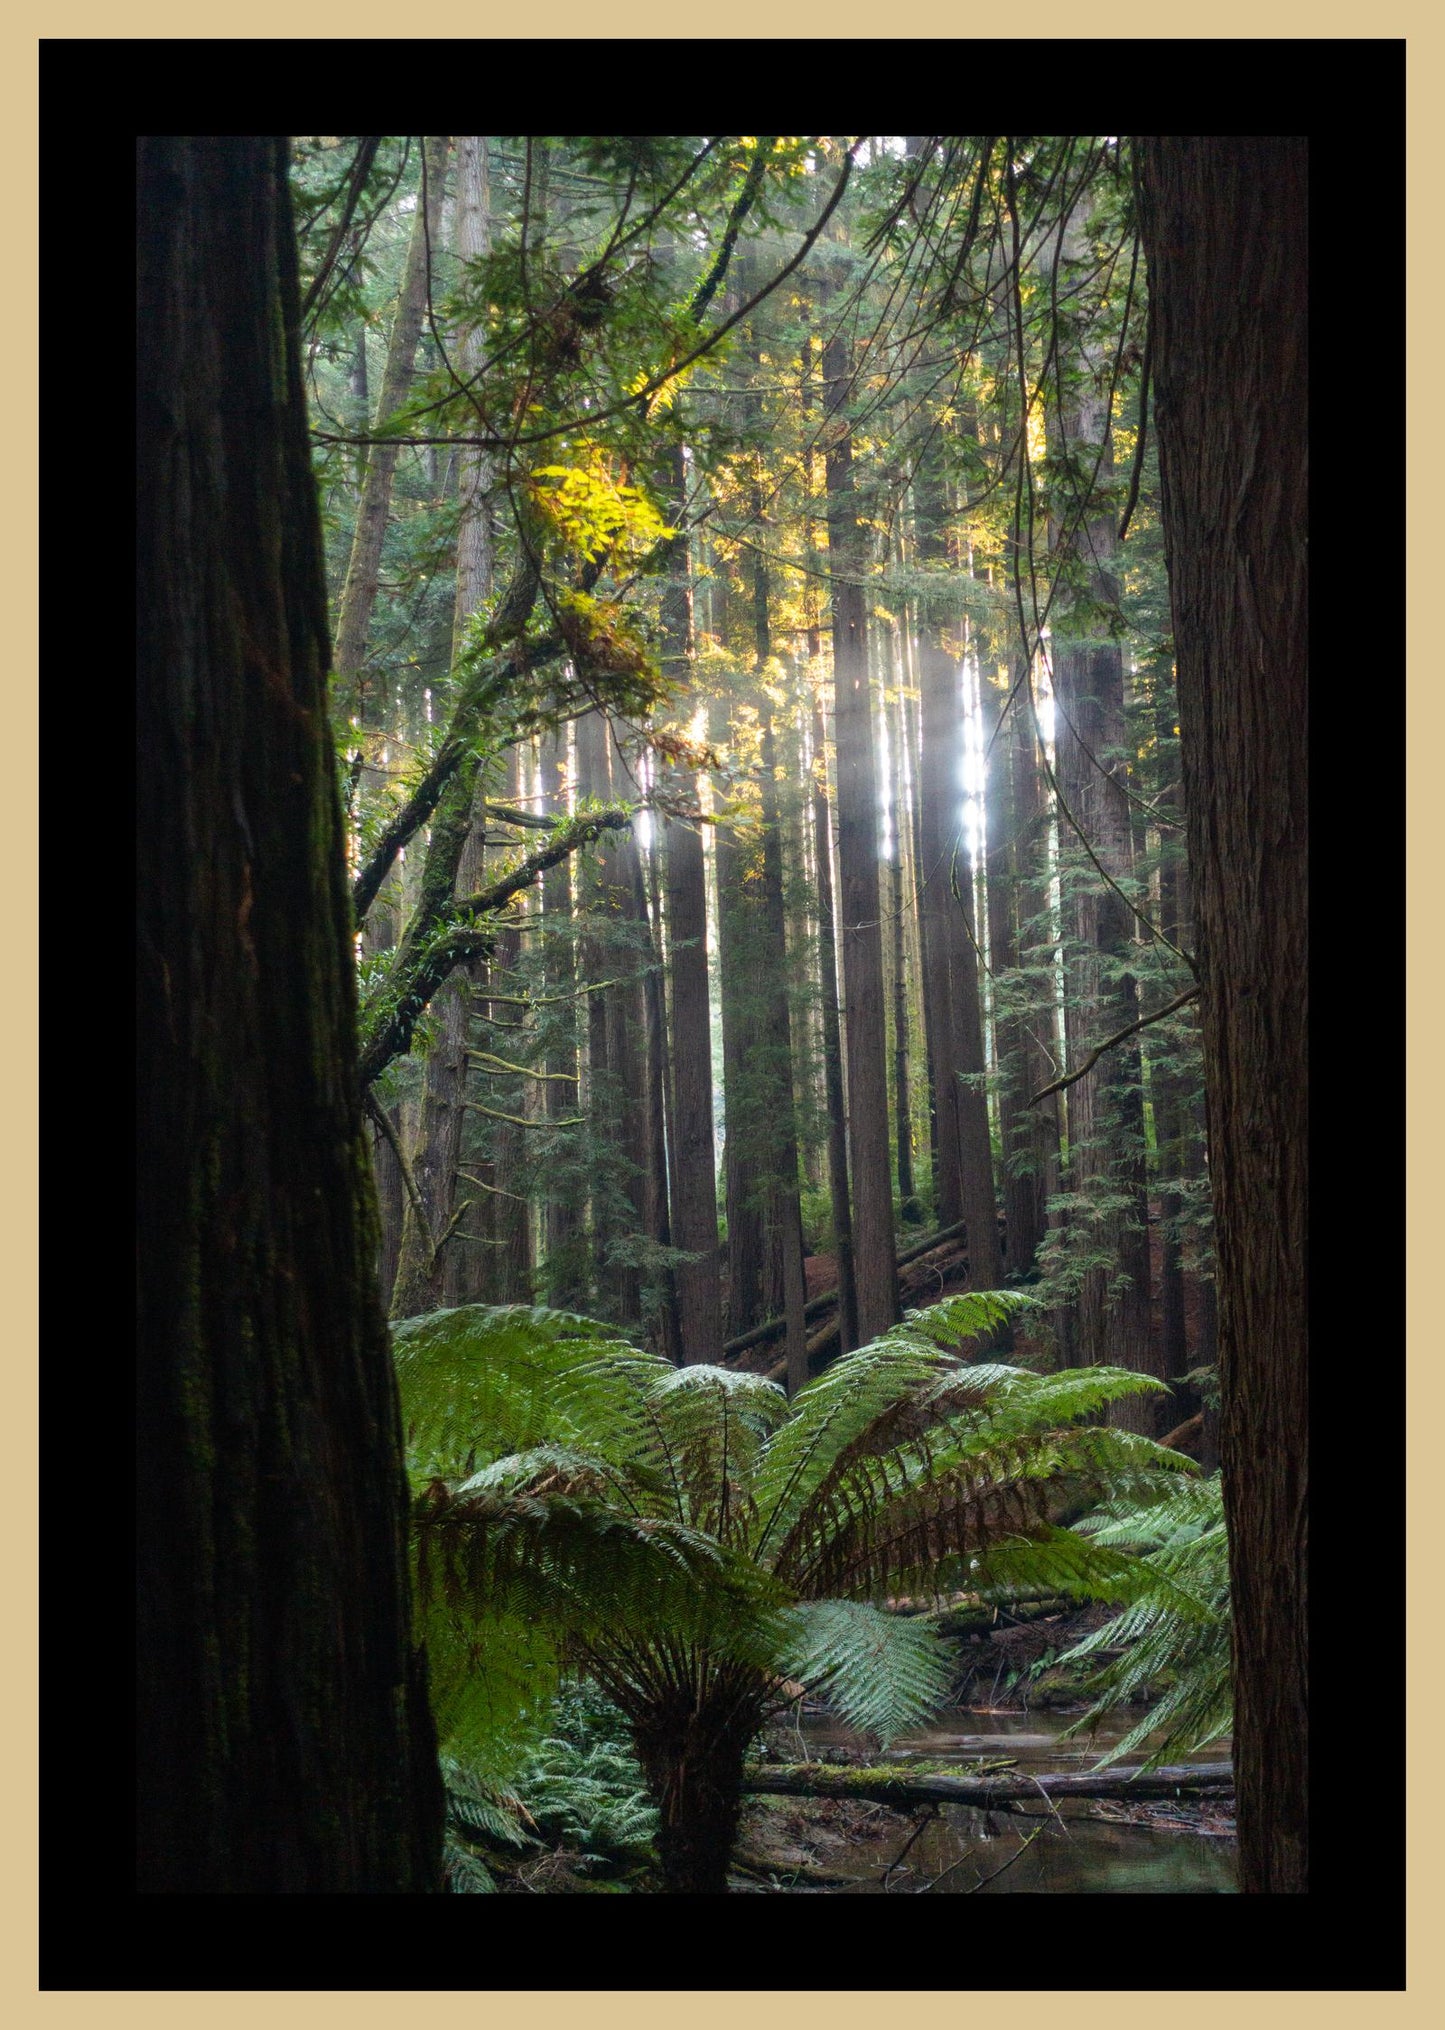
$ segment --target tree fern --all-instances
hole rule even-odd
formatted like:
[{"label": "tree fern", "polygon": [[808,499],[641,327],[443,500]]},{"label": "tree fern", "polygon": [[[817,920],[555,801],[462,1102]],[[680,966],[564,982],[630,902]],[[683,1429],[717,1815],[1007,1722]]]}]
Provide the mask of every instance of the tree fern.
[{"label": "tree fern", "polygon": [[[891,1591],[1021,1584],[1141,1605],[1146,1595],[1187,1621],[1196,1603],[1158,1564],[1147,1570],[1109,1539],[1106,1520],[1091,1539],[1058,1527],[1082,1505],[1141,1500],[1191,1469],[1178,1453],[1087,1420],[1120,1396],[1161,1385],[1123,1370],[1096,1368],[1046,1376],[964,1354],[1029,1300],[1018,1293],[988,1292],[947,1299],[841,1359],[791,1401],[767,1380],[716,1367],[674,1368],[580,1317],[522,1308],[465,1307],[397,1327],[398,1372],[413,1457],[414,1535],[423,1618],[435,1650],[442,1731],[485,1745],[507,1707],[533,1719],[567,1668],[586,1669],[626,1713],[658,1817],[658,1847],[670,1885],[721,1887],[718,1858],[735,1828],[742,1754],[759,1725],[810,1683],[857,1725],[885,1739],[923,1718],[948,1692],[947,1655],[927,1621],[893,1619],[879,1607]],[[494,1662],[489,1625],[521,1637]]]}]

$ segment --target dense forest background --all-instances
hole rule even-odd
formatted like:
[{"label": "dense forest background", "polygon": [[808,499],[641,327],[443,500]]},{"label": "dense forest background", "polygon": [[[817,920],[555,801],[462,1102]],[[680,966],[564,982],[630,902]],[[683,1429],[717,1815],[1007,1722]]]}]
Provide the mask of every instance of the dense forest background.
[{"label": "dense forest background", "polygon": [[1214,1344],[1212,1261],[1178,738],[1153,447],[1138,432],[1148,319],[1129,168],[1115,142],[910,141],[763,140],[610,142],[302,143],[297,158],[303,264],[313,260],[307,358],[336,621],[335,732],[344,759],[361,943],[363,1062],[381,1191],[384,1285],[395,1317],[465,1300],[545,1301],[616,1321],[676,1358],[808,1370],[894,1321],[900,1253],[909,1294],[1027,1282],[1047,1305],[1035,1335],[1057,1361],[1111,1359],[1173,1382],[1147,1418],[1157,1436],[1197,1416],[1201,1449]]}]

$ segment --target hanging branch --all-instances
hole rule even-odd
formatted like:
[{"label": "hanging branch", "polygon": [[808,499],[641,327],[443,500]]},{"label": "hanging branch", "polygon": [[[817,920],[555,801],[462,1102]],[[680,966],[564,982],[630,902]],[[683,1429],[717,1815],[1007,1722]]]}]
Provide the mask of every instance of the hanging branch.
[{"label": "hanging branch", "polygon": [[334,229],[317,271],[302,300],[300,318],[303,325],[317,302],[334,266],[344,239],[350,227],[380,144],[380,137],[360,137],[349,177],[347,191],[341,215]]},{"label": "hanging branch", "polygon": [[1088,1074],[1106,1053],[1133,1034],[1163,1019],[1199,996],[1202,988],[1197,983],[1163,1007],[1133,1021],[1097,1046],[1079,1068],[1045,1086],[1031,1096],[1025,1105],[1031,1105],[1074,1084]]},{"label": "hanging branch", "polygon": [[761,137],[739,194],[731,210],[715,257],[699,284],[688,307],[688,314],[693,324],[699,324],[713,296],[725,277],[739,230],[761,187],[768,157],[776,137]]},{"label": "hanging branch", "polygon": [[363,1088],[363,1102],[367,1112],[384,1137],[397,1161],[412,1209],[421,1227],[430,1256],[435,1260],[436,1246],[433,1242],[429,1219],[411,1167],[406,1157],[400,1140],[385,1110],[369,1088]]},{"label": "hanging branch", "polygon": [[[817,220],[805,234],[797,251],[767,283],[695,346],[668,366],[649,376],[642,387],[600,410],[583,412],[542,428],[508,436],[427,435],[399,434],[381,441],[414,445],[469,445],[479,448],[511,452],[523,447],[543,444],[578,430],[593,430],[601,423],[634,408],[644,410],[652,395],[716,348],[722,338],[775,292],[804,261],[841,201],[854,165],[856,142],[847,149],[839,177]],[[363,444],[375,441],[368,435],[312,431],[315,441]]]}]

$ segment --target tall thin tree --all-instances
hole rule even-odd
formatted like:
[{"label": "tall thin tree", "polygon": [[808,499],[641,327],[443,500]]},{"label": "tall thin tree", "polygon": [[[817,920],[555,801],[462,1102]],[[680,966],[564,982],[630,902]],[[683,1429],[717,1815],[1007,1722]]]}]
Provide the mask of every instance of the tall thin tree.
[{"label": "tall thin tree", "polygon": [[864,554],[853,471],[852,438],[847,405],[854,381],[850,345],[841,330],[830,339],[824,351],[827,507],[838,789],[839,897],[847,1047],[848,1133],[857,1329],[864,1343],[888,1328],[898,1317],[891,1188],[878,856],[879,807],[875,766],[863,586]]}]

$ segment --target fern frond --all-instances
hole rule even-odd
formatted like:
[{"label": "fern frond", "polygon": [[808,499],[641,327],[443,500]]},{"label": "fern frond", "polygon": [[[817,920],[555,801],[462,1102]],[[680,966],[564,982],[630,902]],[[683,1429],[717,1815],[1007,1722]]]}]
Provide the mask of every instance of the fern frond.
[{"label": "fern frond", "polygon": [[851,1592],[876,1597],[904,1586],[974,1583],[959,1574],[961,1560],[998,1540],[1043,1532],[1082,1503],[1139,1491],[1179,1466],[1184,1457],[1131,1434],[1106,1427],[1055,1427],[1060,1415],[1085,1415],[1142,1379],[1118,1370],[1093,1371],[1077,1387],[1060,1389],[1058,1376],[1040,1377],[1019,1369],[991,1366],[948,1373],[895,1402],[838,1452],[830,1469],[820,1477],[777,1554],[778,1573],[806,1598]]},{"label": "fern frond", "polygon": [[491,1839],[518,1849],[538,1844],[534,1836],[525,1830],[521,1820],[527,1815],[519,1797],[509,1787],[487,1779],[451,1754],[440,1757],[448,1824],[464,1839]]},{"label": "fern frond", "polygon": [[497,1882],[485,1863],[449,1833],[444,1841],[444,1885],[448,1893],[497,1894]]},{"label": "fern frond", "polygon": [[[955,1348],[960,1339],[990,1330],[1028,1301],[1016,1292],[969,1292],[909,1317],[869,1345],[846,1354],[792,1399],[792,1416],[771,1439],[760,1464],[757,1489],[758,1531],[756,1549],[781,1567],[788,1562],[789,1538],[810,1502],[848,1447],[858,1454],[898,1448],[913,1431],[903,1429],[922,1390],[946,1377],[962,1372]],[[869,1428],[891,1418],[898,1430],[869,1439]]]},{"label": "fern frond", "polygon": [[1079,1519],[1074,1527],[1098,1542],[1126,1545],[1140,1551],[1157,1550],[1171,1543],[1183,1543],[1217,1528],[1222,1518],[1218,1478],[1190,1478],[1172,1483],[1157,1483],[1151,1497],[1141,1491],[1138,1495],[1104,1503],[1088,1515]]},{"label": "fern frond", "polygon": [[1165,1681],[1148,1714],[1101,1758],[1100,1768],[1135,1752],[1156,1734],[1145,1767],[1201,1749],[1224,1734],[1232,1725],[1228,1551],[1220,1477],[1179,1484],[1163,1499],[1131,1507],[1115,1502],[1076,1525],[1097,1546],[1127,1543],[1151,1547],[1137,1564],[1150,1578],[1122,1613],[1063,1654],[1059,1661],[1074,1662],[1123,1644],[1123,1654],[1108,1661],[1087,1684],[1095,1703],[1067,1732],[1091,1731],[1105,1715],[1144,1696]]},{"label": "fern frond", "polygon": [[486,1780],[506,1780],[530,1733],[545,1726],[561,1676],[560,1652],[550,1630],[539,1622],[499,1613],[483,1620],[474,1613],[455,1610],[445,1599],[433,1597],[417,1603],[418,1633],[427,1643],[430,1700],[440,1744]]},{"label": "fern frond", "polygon": [[627,1452],[635,1422],[629,1379],[638,1367],[650,1377],[668,1364],[619,1340],[609,1328],[577,1315],[534,1307],[470,1305],[396,1323],[391,1333],[409,1455],[416,1480],[459,1477],[474,1470],[478,1460],[578,1437],[595,1453]]},{"label": "fern frond", "polygon": [[878,1737],[885,1748],[899,1735],[924,1722],[946,1700],[953,1680],[952,1654],[934,1626],[923,1617],[900,1617],[860,1602],[832,1599],[805,1603],[785,1617],[783,1663],[788,1675],[818,1691],[849,1725]]},{"label": "fern frond", "polygon": [[1208,1604],[1144,1562],[1112,1547],[1096,1544],[1068,1529],[1047,1528],[1025,1537],[1007,1538],[982,1550],[972,1562],[975,1588],[987,1599],[991,1593],[1012,1597],[1029,1590],[1080,1600],[1119,1603],[1168,1602],[1169,1611],[1184,1623],[1204,1623],[1210,1616]]},{"label": "fern frond", "polygon": [[641,1773],[633,1755],[603,1742],[584,1748],[563,1737],[549,1736],[539,1744],[519,1773],[518,1786],[526,1795],[529,1813],[546,1840],[563,1842],[590,1861],[608,1861],[618,1857],[645,1858],[656,1830],[657,1814],[644,1793]]},{"label": "fern frond", "polygon": [[[563,1672],[589,1669],[639,1735],[705,1708],[743,1725],[775,1706],[788,1673],[817,1685],[844,1716],[886,1739],[920,1718],[947,1692],[947,1655],[928,1623],[891,1617],[864,1603],[898,1589],[1051,1592],[1121,1605],[1111,1629],[1136,1637],[1137,1668],[1148,1669],[1168,1642],[1205,1662],[1225,1580],[1219,1536],[1185,1478],[1195,1469],[1181,1454],[1090,1419],[1118,1396],[1159,1386],[1126,1370],[1095,1368],[1048,1375],[959,1355],[1026,1302],[1017,1292],[982,1292],[945,1300],[839,1361],[791,1401],[760,1376],[707,1367],[677,1369],[584,1317],[519,1307],[466,1306],[396,1327],[397,1364],[417,1490],[412,1519],[422,1629],[431,1652],[434,1703],[443,1739],[489,1779],[515,1781],[516,1758],[545,1725]],[[1175,1678],[1172,1720],[1204,1725],[1215,1712],[1205,1681]],[[496,1837],[485,1803],[454,1807],[460,1834]],[[566,1777],[581,1826],[592,1775],[576,1768]],[[1059,1527],[1084,1504],[1103,1504],[1080,1532]]]},{"label": "fern frond", "polygon": [[957,1354],[977,1339],[988,1339],[998,1328],[1012,1321],[1021,1311],[1037,1303],[1028,1293],[1006,1290],[962,1292],[925,1308],[907,1312],[902,1322],[888,1337],[924,1338]]},{"label": "fern frond", "polygon": [[506,1461],[489,1470],[503,1481],[475,1486],[479,1474],[455,1491],[437,1483],[415,1503],[413,1514],[419,1589],[424,1598],[442,1594],[457,1610],[482,1615],[511,1612],[544,1615],[560,1636],[607,1619],[662,1625],[701,1592],[735,1593],[748,1579],[715,1538],[669,1519],[628,1513],[589,1486],[592,1471],[560,1484],[550,1462],[533,1482],[505,1484]]},{"label": "fern frond", "polygon": [[746,1542],[755,1510],[754,1488],[758,1458],[769,1435],[788,1414],[787,1393],[761,1376],[702,1364],[667,1370],[649,1389],[684,1498],[685,1517],[692,1526],[709,1531],[726,1543]]}]

